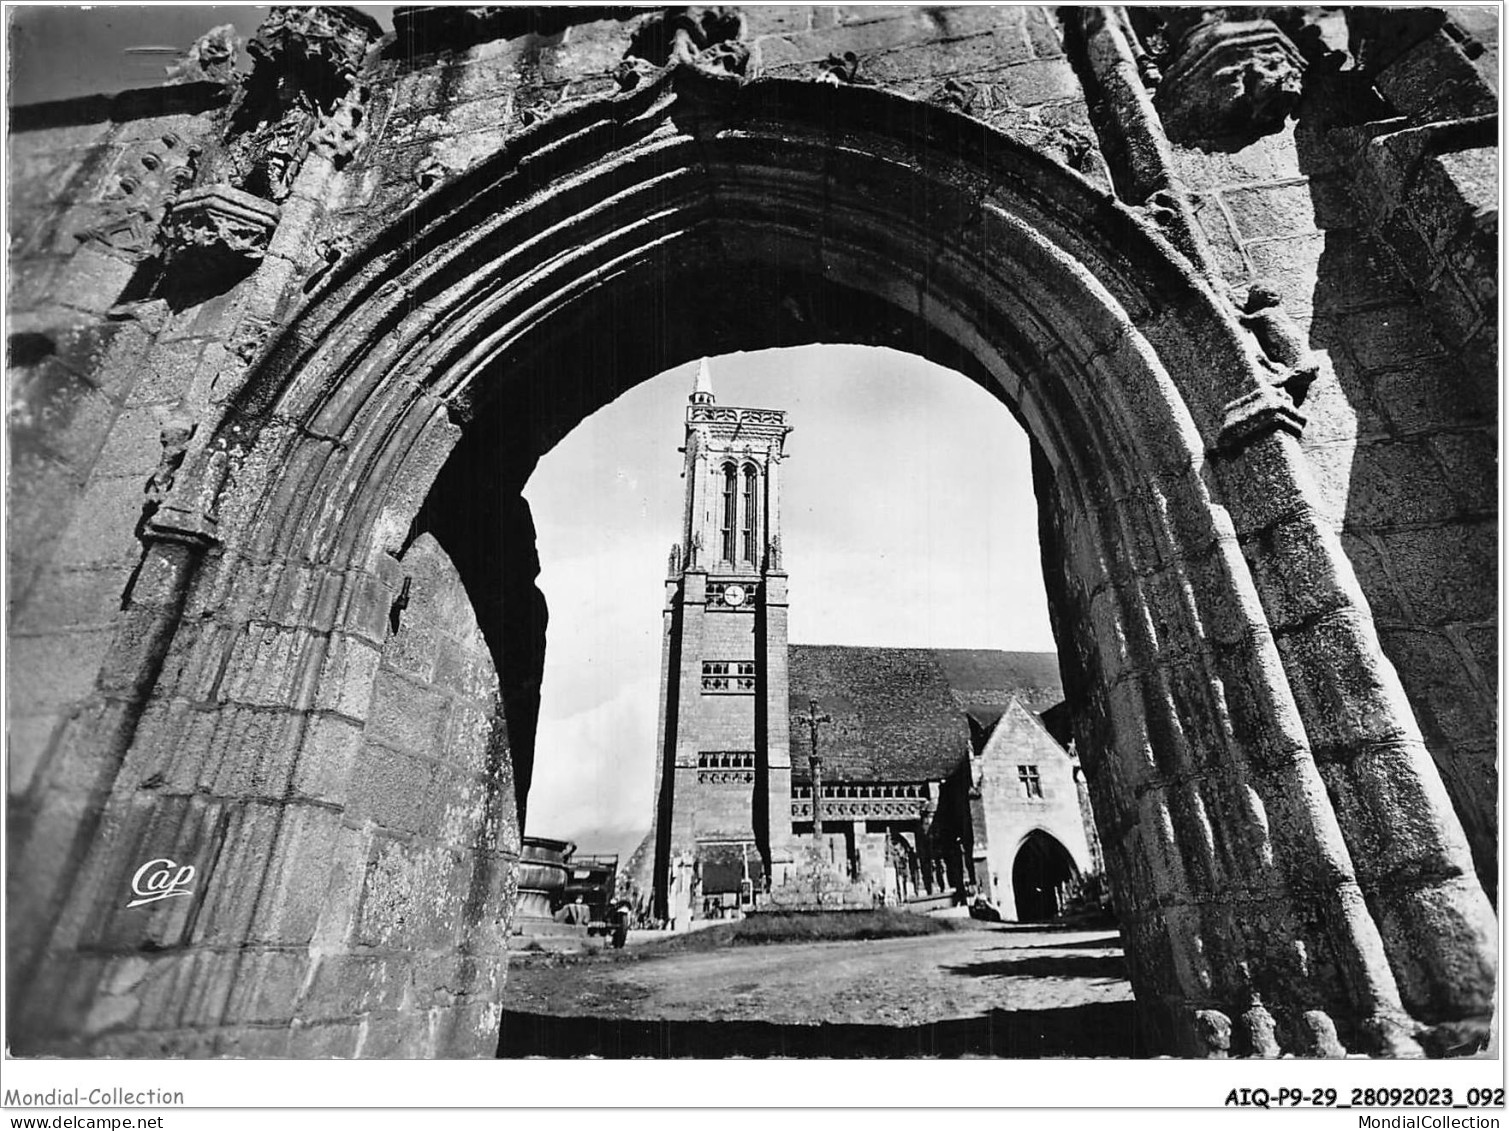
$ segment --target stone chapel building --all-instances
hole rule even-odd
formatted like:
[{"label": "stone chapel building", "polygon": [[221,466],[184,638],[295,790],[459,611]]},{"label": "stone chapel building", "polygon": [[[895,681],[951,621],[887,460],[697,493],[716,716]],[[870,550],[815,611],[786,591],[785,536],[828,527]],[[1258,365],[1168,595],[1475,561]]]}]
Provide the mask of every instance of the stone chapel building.
[{"label": "stone chapel building", "polygon": [[787,631],[787,579],[780,538],[780,475],[788,426],[783,410],[718,405],[705,359],[690,397],[685,422],[685,501],[681,538],[671,551],[666,585],[654,823],[639,874],[652,868],[656,915],[676,922],[740,906],[897,903],[978,891],[1011,919],[1044,919],[1059,913],[1079,878],[1100,868],[1078,761],[1044,721],[1052,718],[1066,737],[1057,655],[1050,653],[790,644]]}]

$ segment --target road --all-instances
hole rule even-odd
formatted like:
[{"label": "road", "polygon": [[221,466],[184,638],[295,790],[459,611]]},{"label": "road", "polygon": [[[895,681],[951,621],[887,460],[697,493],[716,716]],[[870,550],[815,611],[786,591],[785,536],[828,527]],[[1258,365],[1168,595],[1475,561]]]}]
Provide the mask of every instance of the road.
[{"label": "road", "polygon": [[954,933],[887,940],[746,946],[663,954],[640,948],[565,964],[527,955],[509,971],[500,1055],[703,1056],[1139,1056],[1130,989],[1115,932],[968,924]]}]

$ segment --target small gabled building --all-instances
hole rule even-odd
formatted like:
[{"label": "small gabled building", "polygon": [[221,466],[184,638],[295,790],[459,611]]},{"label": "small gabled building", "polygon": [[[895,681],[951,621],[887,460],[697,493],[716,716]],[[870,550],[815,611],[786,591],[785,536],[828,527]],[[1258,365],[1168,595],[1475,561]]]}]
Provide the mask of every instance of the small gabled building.
[{"label": "small gabled building", "polygon": [[974,877],[980,891],[1010,920],[1034,920],[1053,917],[1067,902],[1069,889],[1080,876],[1100,872],[1093,828],[1087,826],[1087,800],[1077,758],[1054,738],[1039,716],[1014,697],[985,735],[980,749],[971,756],[969,797]]}]

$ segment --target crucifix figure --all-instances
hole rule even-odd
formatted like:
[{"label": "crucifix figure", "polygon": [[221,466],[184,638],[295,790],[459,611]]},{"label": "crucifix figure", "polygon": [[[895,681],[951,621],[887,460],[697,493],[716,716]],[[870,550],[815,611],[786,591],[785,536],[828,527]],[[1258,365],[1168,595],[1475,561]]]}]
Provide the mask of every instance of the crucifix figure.
[{"label": "crucifix figure", "polygon": [[809,708],[807,720],[810,738],[809,763],[812,789],[813,809],[813,834],[815,839],[821,839],[823,832],[821,790],[822,761],[818,751],[818,729],[821,724],[832,722],[831,716],[825,713],[819,715],[815,696],[809,699]]}]

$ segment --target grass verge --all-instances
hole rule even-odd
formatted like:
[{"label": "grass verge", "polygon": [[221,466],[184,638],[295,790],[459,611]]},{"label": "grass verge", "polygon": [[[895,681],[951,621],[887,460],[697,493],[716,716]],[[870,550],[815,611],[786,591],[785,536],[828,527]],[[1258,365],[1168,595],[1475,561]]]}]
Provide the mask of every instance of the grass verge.
[{"label": "grass verge", "polygon": [[640,949],[647,954],[654,952],[715,950],[727,946],[883,939],[929,935],[953,931],[964,921],[940,919],[896,909],[875,909],[852,911],[779,911],[761,912],[745,918],[647,944]]}]

